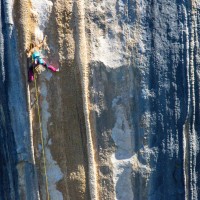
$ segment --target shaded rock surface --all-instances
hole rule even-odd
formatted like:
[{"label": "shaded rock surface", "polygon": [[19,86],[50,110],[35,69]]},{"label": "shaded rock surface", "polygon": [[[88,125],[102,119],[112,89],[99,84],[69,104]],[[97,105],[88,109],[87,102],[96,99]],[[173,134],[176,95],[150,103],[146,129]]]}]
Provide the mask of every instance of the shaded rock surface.
[{"label": "shaded rock surface", "polygon": [[[200,199],[199,188],[199,102],[200,56],[199,52],[200,24],[200,4],[198,0],[174,0],[170,1],[164,0],[102,0],[98,1],[34,0],[1,0],[0,5],[1,10],[0,19],[0,135],[0,199],[46,199],[49,193],[50,199],[82,199],[157,200],[161,199],[196,200]],[[56,67],[60,67],[60,73],[46,71],[36,77],[36,84],[27,82],[27,72],[31,62],[26,57],[25,51],[32,41],[39,42],[42,38],[47,35],[48,48],[42,52],[45,60]],[[42,144],[40,132],[40,119],[44,143],[47,176],[45,176]],[[36,100],[37,90],[39,97],[39,108]]]}]

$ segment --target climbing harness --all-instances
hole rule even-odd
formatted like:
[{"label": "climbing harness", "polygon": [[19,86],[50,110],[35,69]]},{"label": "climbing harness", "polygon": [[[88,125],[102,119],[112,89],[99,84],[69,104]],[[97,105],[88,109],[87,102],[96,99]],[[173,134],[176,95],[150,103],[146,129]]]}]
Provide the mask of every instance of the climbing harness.
[{"label": "climbing harness", "polygon": [[37,77],[35,74],[35,80],[34,78],[35,86],[36,96],[37,108],[39,123],[40,130],[40,134],[42,146],[42,153],[44,166],[45,182],[46,192],[47,196],[47,200],[50,200],[49,190],[48,181],[47,173],[46,164],[46,156],[45,156],[46,154],[45,153],[44,142],[42,128],[41,124],[40,111],[38,98],[39,94],[38,96],[37,82],[36,81]]}]

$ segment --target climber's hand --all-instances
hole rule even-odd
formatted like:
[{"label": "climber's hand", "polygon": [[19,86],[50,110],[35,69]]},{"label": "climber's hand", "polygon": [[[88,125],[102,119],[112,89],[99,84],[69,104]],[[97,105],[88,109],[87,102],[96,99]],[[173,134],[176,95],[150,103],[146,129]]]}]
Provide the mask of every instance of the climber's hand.
[{"label": "climber's hand", "polygon": [[30,53],[26,48],[26,54],[28,58],[32,55]]},{"label": "climber's hand", "polygon": [[43,40],[43,43],[46,44],[47,35],[46,34]]}]

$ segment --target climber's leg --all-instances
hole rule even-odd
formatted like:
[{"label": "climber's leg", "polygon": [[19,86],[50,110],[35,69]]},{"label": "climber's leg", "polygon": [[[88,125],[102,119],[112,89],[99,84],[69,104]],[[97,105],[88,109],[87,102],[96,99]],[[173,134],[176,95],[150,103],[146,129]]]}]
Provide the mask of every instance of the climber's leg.
[{"label": "climber's leg", "polygon": [[32,65],[29,69],[28,74],[28,79],[31,83],[34,79],[34,76],[33,67]]},{"label": "climber's leg", "polygon": [[58,72],[60,70],[58,69],[57,69],[54,67],[50,65],[47,65],[47,64],[44,60],[40,58],[39,60],[39,64],[40,64],[47,68],[48,69],[49,69],[54,72]]},{"label": "climber's leg", "polygon": [[47,68],[54,72],[60,71],[59,70],[59,68],[57,69],[54,67],[50,65],[48,65]]},{"label": "climber's leg", "polygon": [[43,62],[42,65],[44,66],[48,69],[49,69],[54,72],[58,72],[59,70],[59,68],[57,69],[54,67],[50,65],[46,65],[48,64],[45,62]]}]

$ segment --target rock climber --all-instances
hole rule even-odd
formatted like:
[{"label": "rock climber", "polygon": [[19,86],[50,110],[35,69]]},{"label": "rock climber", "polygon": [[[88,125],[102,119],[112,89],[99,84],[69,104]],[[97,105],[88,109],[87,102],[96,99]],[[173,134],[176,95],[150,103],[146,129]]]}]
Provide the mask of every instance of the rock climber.
[{"label": "rock climber", "polygon": [[41,65],[48,69],[49,69],[54,72],[58,72],[59,70],[59,68],[56,69],[56,68],[50,65],[46,65],[48,64],[41,58],[40,50],[42,46],[46,44],[46,36],[45,36],[42,42],[40,42],[37,46],[35,43],[31,43],[29,49],[26,50],[27,57],[30,58],[32,55],[32,63],[30,68],[29,69],[28,74],[28,78],[30,82],[34,80],[34,70],[37,66]]}]

